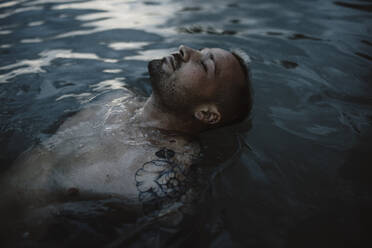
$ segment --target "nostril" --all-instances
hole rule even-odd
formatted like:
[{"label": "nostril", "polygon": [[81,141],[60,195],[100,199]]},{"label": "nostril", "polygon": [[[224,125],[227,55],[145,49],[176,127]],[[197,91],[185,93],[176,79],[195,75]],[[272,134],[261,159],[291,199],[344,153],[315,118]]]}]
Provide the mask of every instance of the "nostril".
[{"label": "nostril", "polygon": [[188,61],[190,55],[189,53],[189,49],[183,45],[182,44],[179,48],[179,53],[181,57],[184,62]]}]

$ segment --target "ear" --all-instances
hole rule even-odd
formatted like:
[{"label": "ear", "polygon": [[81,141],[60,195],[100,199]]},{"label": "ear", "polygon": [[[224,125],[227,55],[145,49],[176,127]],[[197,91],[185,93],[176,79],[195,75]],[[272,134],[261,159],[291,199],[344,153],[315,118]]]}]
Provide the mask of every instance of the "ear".
[{"label": "ear", "polygon": [[221,118],[221,115],[216,105],[214,104],[202,104],[204,105],[200,105],[195,109],[194,114],[195,117],[202,122],[206,124],[215,124],[219,122]]}]

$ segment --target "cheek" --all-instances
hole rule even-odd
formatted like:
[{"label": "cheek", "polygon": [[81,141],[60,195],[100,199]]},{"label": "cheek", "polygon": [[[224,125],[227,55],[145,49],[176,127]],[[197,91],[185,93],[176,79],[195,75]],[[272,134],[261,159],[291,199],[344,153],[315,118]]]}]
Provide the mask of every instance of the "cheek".
[{"label": "cheek", "polygon": [[196,88],[203,85],[203,81],[205,81],[205,77],[199,68],[193,67],[187,67],[177,72],[177,73],[176,77],[178,85],[179,84],[186,88]]},{"label": "cheek", "polygon": [[215,98],[215,94],[219,83],[214,81],[216,80],[209,79],[205,73],[202,69],[195,67],[189,67],[177,72],[175,84],[176,90],[179,94],[195,97],[202,99],[207,99],[212,100]]}]

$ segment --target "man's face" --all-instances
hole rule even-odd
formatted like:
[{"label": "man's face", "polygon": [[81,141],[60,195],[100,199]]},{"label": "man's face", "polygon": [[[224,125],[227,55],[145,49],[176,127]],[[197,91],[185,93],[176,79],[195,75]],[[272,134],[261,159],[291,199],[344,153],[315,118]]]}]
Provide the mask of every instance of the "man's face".
[{"label": "man's face", "polygon": [[179,49],[179,53],[172,54],[160,60],[156,60],[150,61],[148,68],[153,89],[153,93],[162,106],[171,111],[192,111],[195,106],[204,103],[213,103],[217,98],[218,94],[229,94],[229,89],[235,86],[232,84],[244,81],[244,74],[237,59],[229,52],[225,50],[217,48],[205,48],[201,50],[197,50],[181,45]]}]

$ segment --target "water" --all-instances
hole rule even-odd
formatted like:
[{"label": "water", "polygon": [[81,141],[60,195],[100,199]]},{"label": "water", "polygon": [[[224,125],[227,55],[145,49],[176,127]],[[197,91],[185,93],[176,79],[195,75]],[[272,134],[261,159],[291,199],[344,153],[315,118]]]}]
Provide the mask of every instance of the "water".
[{"label": "water", "polygon": [[[179,1],[175,0],[153,1],[108,0],[104,1],[15,0],[0,2],[0,150],[1,172],[9,169],[17,156],[31,146],[51,136],[65,120],[86,106],[110,95],[121,95],[129,89],[142,96],[148,96],[151,91],[148,80],[147,61],[175,50],[181,43],[196,48],[208,47],[241,48],[251,56],[255,100],[251,123],[247,121],[239,125],[205,134],[200,138],[206,149],[205,166],[212,165],[217,168],[211,178],[210,192],[196,219],[173,232],[162,226],[144,227],[126,241],[126,246],[139,247],[150,244],[160,246],[232,247],[355,247],[362,241],[368,241],[366,231],[371,222],[371,149],[372,133],[371,6],[371,1],[269,1],[265,0],[237,1]],[[135,217],[128,215],[119,202],[88,202],[69,205],[75,212],[74,216],[65,214],[51,224],[44,237],[44,242],[73,240],[74,244],[113,244],[135,226]],[[29,245],[36,245],[28,241],[32,231],[22,233],[21,241]]]}]

